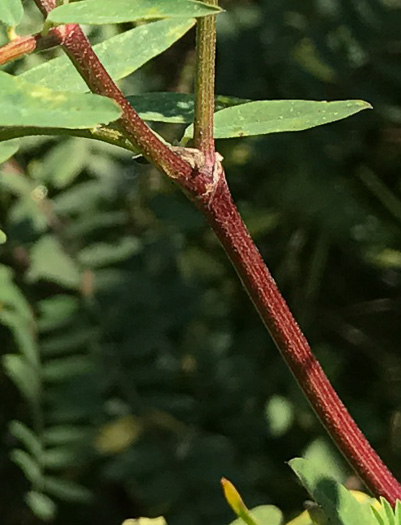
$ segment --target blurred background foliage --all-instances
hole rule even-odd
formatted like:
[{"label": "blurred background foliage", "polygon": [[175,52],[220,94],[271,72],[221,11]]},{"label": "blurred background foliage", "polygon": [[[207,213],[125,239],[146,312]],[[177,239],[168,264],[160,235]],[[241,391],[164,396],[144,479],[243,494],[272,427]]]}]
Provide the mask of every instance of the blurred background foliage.
[{"label": "blurred background foliage", "polygon": [[[149,166],[133,160],[129,153],[81,138],[25,138],[17,155],[1,166],[0,220],[9,240],[0,249],[0,334],[4,356],[0,382],[0,480],[0,514],[5,525],[29,525],[55,519],[55,523],[114,525],[129,517],[166,515],[169,525],[221,525],[233,519],[218,486],[222,475],[234,481],[249,506],[265,503],[277,504],[290,517],[301,508],[305,495],[284,461],[304,453],[345,481],[351,474],[331,445],[270,340],[217,241],[199,214],[178,190]],[[314,131],[218,142],[236,201],[262,253],[334,385],[365,433],[396,475],[401,477],[401,176],[401,4],[395,0],[221,0],[227,12],[218,19],[217,93],[247,98],[366,99],[375,109]],[[121,83],[127,95],[152,91],[192,92],[194,32]],[[87,29],[93,43],[130,28],[130,24]],[[51,51],[8,66],[6,71],[19,72],[59,52]],[[26,1],[25,33],[37,29],[40,18]],[[172,141],[180,139],[181,126],[158,125],[157,131]]]}]

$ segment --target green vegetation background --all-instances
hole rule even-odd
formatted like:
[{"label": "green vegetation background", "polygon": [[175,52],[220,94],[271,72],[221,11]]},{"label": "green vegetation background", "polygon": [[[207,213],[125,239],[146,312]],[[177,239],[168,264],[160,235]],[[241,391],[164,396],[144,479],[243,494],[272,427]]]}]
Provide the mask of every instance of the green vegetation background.
[{"label": "green vegetation background", "polygon": [[[183,195],[149,166],[132,160],[129,154],[81,139],[29,138],[15,158],[1,167],[0,218],[10,240],[1,249],[1,303],[15,305],[14,316],[3,309],[0,331],[2,353],[11,354],[38,348],[41,356],[35,387],[23,397],[2,370],[0,377],[0,517],[5,525],[40,523],[22,501],[33,477],[37,485],[48,480],[46,490],[58,505],[57,525],[118,525],[126,517],[166,515],[169,525],[223,525],[233,519],[218,486],[222,475],[235,482],[249,506],[272,502],[292,517],[306,496],[284,462],[305,452],[344,480],[349,474],[290,376],[211,231]],[[308,132],[218,142],[234,197],[266,261],[339,394],[396,476],[401,477],[401,76],[400,3],[394,0],[221,0],[228,12],[218,18],[217,93],[255,99],[366,99],[375,110]],[[151,91],[192,91],[194,32],[122,84],[127,94]],[[37,431],[42,460],[38,481],[25,461],[24,474],[9,457],[20,444],[9,427],[12,420],[22,421]],[[99,41],[128,27],[122,26],[91,30],[92,41]],[[181,128],[161,126],[156,129],[171,141],[180,137]],[[43,60],[37,55],[7,69],[14,72]]]}]

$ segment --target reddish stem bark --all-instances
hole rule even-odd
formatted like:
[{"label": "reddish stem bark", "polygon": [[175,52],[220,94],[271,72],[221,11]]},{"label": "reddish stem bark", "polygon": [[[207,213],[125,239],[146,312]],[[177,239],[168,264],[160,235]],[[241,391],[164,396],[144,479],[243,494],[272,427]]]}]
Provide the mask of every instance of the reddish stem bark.
[{"label": "reddish stem bark", "polygon": [[393,507],[397,499],[401,499],[401,487],[369,443],[339,398],[312,351],[305,337],[294,318],[247,230],[232,199],[223,171],[222,170],[214,192],[195,202],[218,237],[271,336],[311,405],[337,446],[360,477],[375,496],[384,496]]},{"label": "reddish stem bark", "polygon": [[36,50],[40,50],[49,49],[59,44],[59,39],[53,28],[46,36],[42,36],[40,33],[33,35],[19,37],[0,48],[0,66],[6,63],[22,57],[35,51]]},{"label": "reddish stem bark", "polygon": [[[110,97],[118,102],[123,112],[120,122],[122,130],[135,146],[139,147],[152,162],[174,179],[202,212],[218,237],[274,341],[318,416],[339,448],[361,478],[376,496],[383,496],[394,506],[397,499],[401,499],[401,487],[372,448],[338,397],[311,350],[307,341],[296,322],[250,236],[233,202],[226,182],[225,175],[217,154],[213,166],[199,150],[174,152],[154,135],[126,100],[98,59],[78,25],[71,25],[58,28],[60,41],[66,52],[89,87],[93,92]],[[54,0],[34,0],[45,15],[55,6]]]}]

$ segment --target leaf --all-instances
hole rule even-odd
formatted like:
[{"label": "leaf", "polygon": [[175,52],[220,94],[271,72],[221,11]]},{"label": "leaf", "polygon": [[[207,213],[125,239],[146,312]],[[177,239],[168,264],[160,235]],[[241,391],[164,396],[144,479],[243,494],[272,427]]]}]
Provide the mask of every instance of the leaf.
[{"label": "leaf", "polygon": [[92,342],[99,339],[99,327],[93,326],[86,326],[80,327],[73,323],[69,328],[57,333],[56,335],[48,337],[41,342],[41,351],[45,357],[67,354],[76,353],[77,351],[86,349]]},{"label": "leaf", "polygon": [[59,425],[50,427],[45,430],[43,436],[45,443],[51,445],[57,445],[72,444],[81,442],[84,440],[89,441],[91,435],[92,429],[74,425]]},{"label": "leaf", "polygon": [[87,502],[91,497],[90,491],[86,488],[72,481],[63,479],[56,477],[50,476],[46,476],[43,480],[44,487],[46,492],[64,501],[81,502]]},{"label": "leaf", "polygon": [[269,428],[270,434],[274,437],[279,437],[286,433],[293,423],[294,415],[294,410],[290,402],[285,397],[276,395],[270,398],[265,407],[265,413]]},{"label": "leaf", "polygon": [[4,163],[4,162],[10,158],[18,151],[19,147],[19,140],[17,139],[12,139],[14,140],[5,141],[0,143],[0,164]]},{"label": "leaf", "polygon": [[42,279],[57,283],[64,286],[75,289],[79,287],[81,279],[80,273],[75,263],[65,252],[57,240],[52,235],[46,235],[41,238],[33,247],[31,251],[31,265],[28,276],[31,280],[36,281]]},{"label": "leaf", "polygon": [[[262,505],[251,509],[249,512],[255,522],[259,525],[281,525],[283,519],[283,515],[279,508],[272,505]],[[238,518],[229,524],[231,525],[243,525],[244,519]]]},{"label": "leaf", "polygon": [[103,123],[108,123],[119,118],[121,110],[117,104],[109,98],[93,94],[78,94],[58,91],[54,91],[41,85],[34,85],[21,78],[10,75],[4,72],[0,72],[0,126],[23,126],[77,128],[88,128]]},{"label": "leaf", "polygon": [[47,331],[56,329],[65,326],[70,320],[73,315],[78,312],[79,306],[79,300],[75,297],[68,295],[57,295],[41,301],[39,304],[40,317],[39,318],[38,327],[40,331]]},{"label": "leaf", "polygon": [[22,5],[21,0],[1,0],[0,5],[0,22],[3,22],[5,25],[13,27],[18,25],[21,21],[23,16],[23,9]]},{"label": "leaf", "polygon": [[[192,122],[194,118],[194,94],[189,94],[166,92],[161,92],[157,93],[150,93],[141,95],[137,95],[126,97],[129,101],[144,120],[162,122],[183,124]],[[249,100],[219,95],[215,97],[215,111],[219,111],[225,108],[249,102]]]},{"label": "leaf", "polygon": [[182,17],[191,18],[205,16],[221,12],[222,10],[216,6],[207,5],[202,2],[191,0],[112,0],[88,0],[67,5],[63,5],[53,10],[48,16],[48,20],[55,23],[105,24],[121,23],[139,20],[146,20],[158,18],[175,17]]},{"label": "leaf", "polygon": [[51,521],[55,517],[57,509],[56,504],[49,497],[42,493],[34,491],[29,491],[26,495],[25,499],[28,505],[34,514],[41,519],[45,521]]},{"label": "leaf", "polygon": [[9,427],[10,433],[22,443],[29,452],[29,453],[36,458],[38,461],[42,452],[42,446],[40,441],[37,435],[33,431],[20,421],[15,421],[15,420],[10,423]]},{"label": "leaf", "polygon": [[[373,108],[369,103],[360,100],[338,101],[333,102],[300,100],[273,100],[271,101],[255,101],[221,110],[215,114],[215,139],[260,135],[272,133],[298,131],[304,130],[346,118],[365,109]],[[188,140],[193,136],[193,126],[191,125],[185,131],[184,138]]]},{"label": "leaf", "polygon": [[50,469],[62,469],[76,464],[82,460],[82,453],[75,448],[67,447],[59,447],[51,449],[45,451],[43,457],[43,461],[45,466]]},{"label": "leaf", "polygon": [[19,466],[24,473],[26,477],[31,483],[35,484],[39,483],[42,476],[41,468],[37,460],[24,451],[19,449],[15,449],[11,451],[10,456],[11,460]]},{"label": "leaf", "polygon": [[[170,47],[174,42],[178,40],[196,23],[194,19],[188,20],[163,20],[140,26],[111,38],[99,44],[94,46],[94,50],[105,68],[115,81],[128,76],[144,64]],[[72,64],[65,55],[42,64],[23,73],[21,77],[30,82],[57,90],[80,92],[88,91],[88,88]],[[127,53],[127,49],[135,50],[135,52]]]},{"label": "leaf", "polygon": [[91,372],[93,365],[92,360],[86,356],[72,356],[74,357],[59,358],[47,361],[43,367],[43,377],[48,381],[54,382],[67,380]]},{"label": "leaf", "polygon": [[141,248],[141,243],[137,238],[131,237],[122,237],[116,244],[98,243],[90,245],[83,249],[78,255],[78,259],[83,266],[90,268],[97,268],[111,265],[125,260],[139,252]]},{"label": "leaf", "polygon": [[235,514],[239,517],[238,524],[245,522],[248,525],[259,525],[258,521],[254,517],[246,506],[241,496],[234,485],[230,481],[225,478],[221,478],[221,483],[223,490],[224,495],[228,503]]},{"label": "leaf", "polygon": [[39,399],[40,391],[40,383],[37,372],[22,356],[11,354],[3,356],[3,365],[7,374],[12,380],[23,395],[24,395],[28,402],[31,402]]},{"label": "leaf", "polygon": [[37,180],[46,185],[50,184],[55,188],[60,189],[70,185],[85,167],[88,154],[87,145],[84,141],[70,138],[59,143],[51,149],[49,153],[45,155],[42,162],[38,164],[38,168],[34,171],[32,175]]},{"label": "leaf", "polygon": [[0,230],[0,245],[6,243],[7,241],[7,237],[4,231],[2,230]]},{"label": "leaf", "polygon": [[296,458],[288,462],[290,466],[314,500],[319,504],[332,523],[336,525],[359,525],[362,523],[365,525],[377,525],[376,521],[370,507],[358,502],[345,487],[326,475],[319,472],[311,462],[301,458]]}]

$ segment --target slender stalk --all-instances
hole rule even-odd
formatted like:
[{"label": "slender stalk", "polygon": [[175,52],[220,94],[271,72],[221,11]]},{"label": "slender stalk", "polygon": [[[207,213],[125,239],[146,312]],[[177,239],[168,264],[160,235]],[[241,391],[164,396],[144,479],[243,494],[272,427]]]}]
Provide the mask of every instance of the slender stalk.
[{"label": "slender stalk", "polygon": [[288,307],[245,226],[233,202],[223,171],[221,170],[214,192],[195,202],[218,237],[271,336],[311,405],[339,449],[370,490],[377,496],[384,496],[393,506],[397,499],[401,499],[401,487],[368,442],[342,403],[312,352],[308,343]]},{"label": "slender stalk", "polygon": [[58,135],[63,136],[67,135],[72,136],[93,139],[120,147],[132,152],[138,155],[138,149],[117,130],[107,127],[100,126],[95,128],[89,129],[50,128],[42,128],[30,126],[22,127],[0,127],[0,143],[12,139],[28,136],[53,136]]},{"label": "slender stalk", "polygon": [[[221,164],[219,155],[215,153],[211,134],[207,147],[202,134],[203,149],[187,150],[180,148],[172,150],[158,139],[140,118],[124,97],[99,61],[78,25],[71,25],[58,28],[60,41],[66,52],[89,87],[93,92],[112,98],[118,102],[123,112],[119,125],[125,136],[143,152],[145,156],[177,182],[183,190],[202,212],[218,237],[269,332],[312,406],[338,447],[362,479],[376,496],[385,496],[393,506],[397,499],[401,499],[401,487],[366,440],[340,400],[311,351],[308,343],[297,324],[251,238],[232,200]],[[34,0],[45,15],[55,6],[54,0]],[[212,99],[199,96],[198,105]],[[209,133],[214,128],[209,126]]]},{"label": "slender stalk", "polygon": [[59,44],[59,40],[54,28],[45,36],[41,35],[40,33],[33,35],[24,36],[18,37],[0,48],[0,66],[6,63],[20,58],[37,50],[49,49]]},{"label": "slender stalk", "polygon": [[[214,145],[214,105],[215,83],[215,65],[216,43],[216,16],[208,16],[197,20],[196,62],[195,101],[194,134],[194,146],[205,154],[206,157],[214,157],[215,146]],[[204,3],[216,6],[218,5],[218,0],[204,0]]]}]

